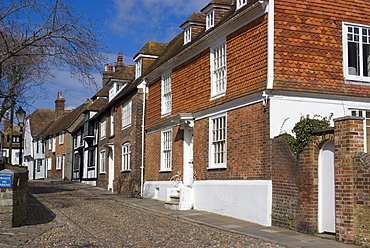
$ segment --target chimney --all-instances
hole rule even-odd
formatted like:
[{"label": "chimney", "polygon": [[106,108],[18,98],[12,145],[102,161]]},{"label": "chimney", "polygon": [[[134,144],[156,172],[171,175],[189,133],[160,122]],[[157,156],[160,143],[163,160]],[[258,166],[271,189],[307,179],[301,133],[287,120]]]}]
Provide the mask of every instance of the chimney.
[{"label": "chimney", "polygon": [[55,101],[55,111],[56,117],[58,117],[64,114],[65,107],[65,103],[66,99],[62,98],[62,92],[58,92],[58,97]]}]

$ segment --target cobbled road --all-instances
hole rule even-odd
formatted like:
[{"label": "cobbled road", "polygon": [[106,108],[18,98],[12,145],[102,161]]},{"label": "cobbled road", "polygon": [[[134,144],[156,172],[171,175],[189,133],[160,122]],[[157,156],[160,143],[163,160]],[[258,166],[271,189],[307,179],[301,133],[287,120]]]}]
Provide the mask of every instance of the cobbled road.
[{"label": "cobbled road", "polygon": [[[97,195],[86,191],[73,188],[73,184],[67,184],[60,182],[51,183],[46,181],[29,181],[29,188],[34,196],[60,219],[63,224],[52,228],[36,238],[19,247],[136,247],[260,247],[283,247],[265,241],[204,225],[136,206],[123,202]],[[36,219],[44,216],[32,216]]]}]

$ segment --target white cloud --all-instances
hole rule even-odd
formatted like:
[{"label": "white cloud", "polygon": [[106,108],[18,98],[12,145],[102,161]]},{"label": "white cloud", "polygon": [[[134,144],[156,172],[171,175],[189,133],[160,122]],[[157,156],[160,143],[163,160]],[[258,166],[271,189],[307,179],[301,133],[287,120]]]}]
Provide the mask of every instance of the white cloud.
[{"label": "white cloud", "polygon": [[[169,0],[138,0],[134,1],[130,0],[112,0],[114,10],[109,21],[111,27],[114,31],[119,33],[123,37],[127,37],[136,39],[144,44],[148,41],[169,42],[167,31],[176,29],[178,34],[180,31],[179,26],[190,17],[193,12],[198,12],[211,1],[209,0],[181,0],[177,1]],[[173,38],[176,34],[169,38]]]}]

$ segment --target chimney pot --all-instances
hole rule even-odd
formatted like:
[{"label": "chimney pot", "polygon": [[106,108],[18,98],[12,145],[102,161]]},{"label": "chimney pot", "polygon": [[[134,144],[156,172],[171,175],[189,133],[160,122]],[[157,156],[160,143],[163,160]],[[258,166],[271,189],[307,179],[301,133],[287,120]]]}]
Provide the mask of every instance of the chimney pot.
[{"label": "chimney pot", "polygon": [[117,59],[117,63],[123,63],[123,54],[121,53],[119,53]]}]

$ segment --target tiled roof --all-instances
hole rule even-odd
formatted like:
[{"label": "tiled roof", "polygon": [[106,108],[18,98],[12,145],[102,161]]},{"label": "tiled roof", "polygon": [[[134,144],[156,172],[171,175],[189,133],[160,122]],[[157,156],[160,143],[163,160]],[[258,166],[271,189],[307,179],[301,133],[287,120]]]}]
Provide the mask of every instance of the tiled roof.
[{"label": "tiled roof", "polygon": [[206,15],[202,13],[194,12],[191,17],[187,19],[184,23],[180,25],[180,28],[187,28],[190,22],[191,23],[195,23],[201,25],[205,25],[206,23]]},{"label": "tiled roof", "polygon": [[161,53],[163,49],[167,44],[167,43],[148,42],[147,42],[145,45],[134,57],[138,56],[140,54],[150,55],[159,56]]},{"label": "tiled roof", "polygon": [[133,80],[135,76],[135,66],[131,65],[126,65],[121,67],[120,68],[115,74],[114,74],[112,78],[114,79],[125,80]]},{"label": "tiled roof", "polygon": [[38,136],[40,133],[45,127],[47,123],[48,123],[55,118],[55,110],[45,109],[43,109],[39,108],[29,115],[27,118],[29,120],[31,131],[32,136]]},{"label": "tiled roof", "polygon": [[86,110],[93,111],[99,111],[104,108],[104,106],[108,103],[108,99],[106,98],[100,98],[90,104],[86,109]]},{"label": "tiled roof", "polygon": [[44,135],[48,135],[58,133],[64,130],[65,130],[72,125],[77,118],[81,115],[86,108],[91,102],[92,101],[87,101],[81,105],[70,112],[69,114],[61,116],[52,121],[48,124],[46,126],[42,131],[40,134]]},{"label": "tiled roof", "polygon": [[109,88],[105,86],[103,86],[102,89],[101,89],[93,96],[96,97],[108,97],[109,95]]}]

